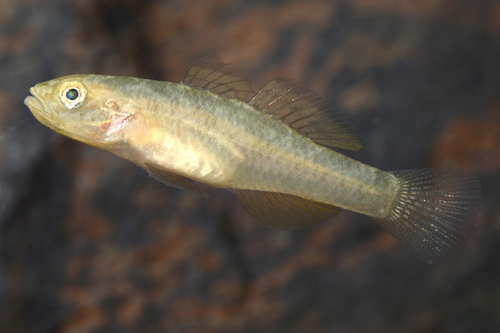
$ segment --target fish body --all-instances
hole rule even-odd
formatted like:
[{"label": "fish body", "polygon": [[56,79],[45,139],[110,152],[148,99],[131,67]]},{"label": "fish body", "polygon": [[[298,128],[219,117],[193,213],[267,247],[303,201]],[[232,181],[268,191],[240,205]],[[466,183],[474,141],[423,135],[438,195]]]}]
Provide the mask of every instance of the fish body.
[{"label": "fish body", "polygon": [[[304,87],[283,79],[272,80],[255,95],[248,83],[235,68],[210,59],[204,59],[193,64],[180,84],[135,78],[92,75],[72,75],[41,83],[31,89],[25,103],[40,122],[60,133],[80,141],[111,152],[136,164],[164,183],[205,194],[199,183],[227,189],[236,193],[249,214],[263,225],[286,230],[319,223],[345,209],[371,216],[407,245],[421,258],[434,263],[445,262],[455,258],[465,245],[476,215],[480,198],[478,182],[474,177],[455,172],[431,171],[385,172],[354,160],[330,148],[335,147],[355,150],[363,147],[359,135],[315,93]],[[249,101],[246,95],[253,95]]]}]

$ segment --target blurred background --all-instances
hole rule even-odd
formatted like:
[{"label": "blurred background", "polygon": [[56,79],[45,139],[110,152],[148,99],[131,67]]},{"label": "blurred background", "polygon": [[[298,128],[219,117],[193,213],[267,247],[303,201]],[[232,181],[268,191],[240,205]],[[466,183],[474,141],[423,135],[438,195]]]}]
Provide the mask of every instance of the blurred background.
[{"label": "blurred background", "polygon": [[[0,332],[500,332],[500,2],[492,0],[338,0],[286,1],[190,0],[186,1],[134,0],[1,0],[0,9]],[[344,113],[362,135],[367,148],[347,155],[384,170],[415,168],[450,168],[477,174],[482,184],[483,201],[475,232],[461,260],[447,266],[432,266],[417,259],[371,219],[348,211],[315,228],[293,232],[279,232],[262,227],[248,217],[234,196],[223,190],[211,189],[209,199],[161,185],[131,163],[62,136],[39,124],[22,103],[31,85],[66,74],[85,73],[133,76],[178,82],[192,61],[203,56],[218,57],[247,71],[255,90],[274,77],[292,78],[313,88]]]}]

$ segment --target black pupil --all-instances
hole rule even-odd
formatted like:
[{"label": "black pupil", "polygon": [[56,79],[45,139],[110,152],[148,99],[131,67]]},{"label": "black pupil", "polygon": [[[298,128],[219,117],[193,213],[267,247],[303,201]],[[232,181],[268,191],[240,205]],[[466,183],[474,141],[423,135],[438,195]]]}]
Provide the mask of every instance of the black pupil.
[{"label": "black pupil", "polygon": [[66,95],[67,99],[72,100],[76,100],[79,96],[79,94],[77,90],[75,89],[71,89],[67,91]]}]

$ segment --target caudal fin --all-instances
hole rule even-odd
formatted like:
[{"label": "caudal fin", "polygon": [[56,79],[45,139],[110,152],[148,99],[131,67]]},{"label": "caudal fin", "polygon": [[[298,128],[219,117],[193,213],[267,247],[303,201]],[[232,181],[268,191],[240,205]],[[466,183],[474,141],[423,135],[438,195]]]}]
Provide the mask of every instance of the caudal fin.
[{"label": "caudal fin", "polygon": [[393,235],[414,252],[416,256],[433,264],[442,264],[452,261],[458,257],[465,247],[469,236],[475,225],[474,221],[479,209],[481,198],[480,185],[476,177],[455,171],[443,170],[423,169],[425,170],[407,170],[391,172],[399,179],[401,186],[387,217],[376,220]]}]

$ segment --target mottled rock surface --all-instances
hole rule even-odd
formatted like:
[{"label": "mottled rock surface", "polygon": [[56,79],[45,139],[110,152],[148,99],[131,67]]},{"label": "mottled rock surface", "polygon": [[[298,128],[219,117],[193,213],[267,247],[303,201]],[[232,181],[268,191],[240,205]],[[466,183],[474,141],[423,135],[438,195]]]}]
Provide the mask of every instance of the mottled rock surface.
[{"label": "mottled rock surface", "polygon": [[[0,332],[430,332],[500,332],[500,19],[499,1],[435,0],[238,1],[234,0],[195,1],[83,0],[4,0],[0,2]],[[261,227],[247,216],[233,194],[213,188],[208,199],[161,185],[131,163],[57,134],[38,123],[22,102],[32,84],[63,75],[81,73],[136,76],[177,82],[194,59],[209,55],[234,63],[247,72],[256,89],[275,76],[292,78],[313,88],[339,108],[363,135],[367,149],[348,155],[384,170],[435,167],[452,168],[478,174],[484,198],[476,232],[459,262],[438,268],[418,260],[370,218],[347,212],[315,228],[294,232],[278,232]]]}]

